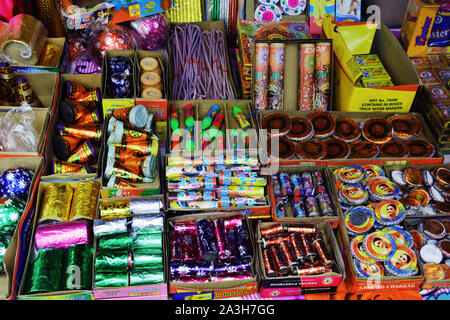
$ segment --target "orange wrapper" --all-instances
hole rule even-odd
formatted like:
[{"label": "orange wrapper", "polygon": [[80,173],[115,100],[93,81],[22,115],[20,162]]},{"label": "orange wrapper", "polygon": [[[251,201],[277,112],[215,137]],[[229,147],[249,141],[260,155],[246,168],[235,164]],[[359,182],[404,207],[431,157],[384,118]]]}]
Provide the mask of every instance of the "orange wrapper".
[{"label": "orange wrapper", "polygon": [[87,140],[82,144],[74,150],[73,154],[68,157],[67,162],[72,163],[76,163],[80,164],[90,162],[97,161],[98,157],[96,152],[91,142],[92,141]]},{"label": "orange wrapper", "polygon": [[122,122],[118,122],[115,126],[108,139],[108,144],[120,144],[127,145],[131,143],[135,143],[139,142],[142,143],[144,142],[149,143],[153,138],[152,134],[140,129],[132,127]]},{"label": "orange wrapper", "polygon": [[[113,166],[110,172],[112,177],[114,175],[127,181],[133,183],[143,183],[144,181],[144,177],[139,172],[141,169],[139,168],[139,164],[135,165],[131,168],[125,166],[117,161],[115,161]],[[108,167],[106,170],[109,171]],[[137,173],[135,170],[139,171]]]},{"label": "orange wrapper", "polygon": [[99,88],[96,88],[92,90],[87,90],[84,86],[79,83],[69,81],[65,81],[63,88],[63,93],[67,99],[68,99],[80,102],[97,102],[101,101],[101,96]]},{"label": "orange wrapper", "polygon": [[81,139],[77,137],[74,137],[69,135],[63,136],[59,135],[55,135],[54,137],[53,135],[53,151],[56,157],[60,160],[66,160],[71,153],[77,148],[81,141]]},{"label": "orange wrapper", "polygon": [[134,143],[129,143],[125,145],[121,144],[112,144],[111,146],[116,148],[116,150],[118,149],[125,150],[128,152],[132,153],[136,156],[144,156],[152,154],[156,156],[158,151],[158,140],[154,139],[153,139],[151,143],[152,144],[150,144],[146,142],[144,143],[140,141],[138,141]]},{"label": "orange wrapper", "polygon": [[97,124],[101,123],[101,118],[97,108],[95,108],[94,111],[88,113],[84,115],[77,121],[75,125],[78,127],[79,126],[83,126]]},{"label": "orange wrapper", "polygon": [[102,134],[102,124],[97,124],[82,126],[79,127],[75,125],[65,125],[57,124],[56,128],[61,136],[72,135],[70,136],[76,137],[80,139],[89,139],[100,142]]},{"label": "orange wrapper", "polygon": [[52,161],[52,165],[51,169],[53,174],[66,173],[85,173],[87,174],[92,172],[90,168],[87,164],[81,165],[83,164],[78,164],[61,161],[55,160],[56,161]]},{"label": "orange wrapper", "polygon": [[82,102],[72,101],[68,99],[60,102],[59,109],[59,116],[63,122],[68,124],[72,124],[86,115],[90,113],[92,109],[90,105],[81,103]]},{"label": "orange wrapper", "polygon": [[109,179],[107,186],[107,187],[112,188],[135,188],[136,186],[128,181],[114,175]]}]

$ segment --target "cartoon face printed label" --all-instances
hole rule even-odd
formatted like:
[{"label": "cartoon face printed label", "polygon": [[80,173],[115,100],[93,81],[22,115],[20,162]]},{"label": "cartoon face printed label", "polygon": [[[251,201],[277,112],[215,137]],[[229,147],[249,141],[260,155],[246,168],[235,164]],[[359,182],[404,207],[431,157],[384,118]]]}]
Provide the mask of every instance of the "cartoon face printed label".
[{"label": "cartoon face printed label", "polygon": [[379,261],[384,261],[388,260],[392,257],[395,252],[397,247],[394,239],[387,233],[383,231],[375,231],[366,236],[363,241],[365,251],[373,258]]},{"label": "cartoon face printed label", "polygon": [[377,262],[376,260],[369,256],[365,250],[364,251],[363,241],[365,236],[363,235],[359,235],[352,239],[352,240],[350,244],[351,254],[352,252],[353,257],[362,262],[366,264],[373,264]]},{"label": "cartoon face printed label", "polygon": [[397,196],[400,191],[399,187],[394,183],[393,182],[386,179],[379,179],[375,181],[369,181],[368,186],[369,189],[372,194],[379,197],[381,199],[391,199],[396,196]]},{"label": "cartoon face printed label", "polygon": [[400,223],[404,219],[406,215],[406,211],[402,203],[396,200],[386,200],[382,201],[376,205],[374,211],[377,222],[383,225],[392,225]]},{"label": "cartoon face printed label", "polygon": [[348,166],[340,169],[337,174],[338,178],[342,181],[348,183],[357,183],[361,181],[365,176],[365,171],[362,167],[358,166]]},{"label": "cartoon face printed label", "polygon": [[391,258],[386,263],[386,267],[391,270],[395,274],[402,276],[414,275],[417,271],[417,258],[413,250],[408,247],[404,246],[399,246]]},{"label": "cartoon face printed label", "polygon": [[414,243],[413,239],[410,233],[407,231],[398,226],[390,226],[382,229],[382,231],[386,232],[391,235],[394,239],[398,247],[399,246],[403,246],[412,247]]},{"label": "cartoon face printed label", "polygon": [[375,220],[374,218],[374,214],[372,210],[362,206],[358,207],[352,208],[347,211],[344,219],[347,227],[349,231],[356,233],[363,233],[367,232],[371,229],[374,224]]},{"label": "cartoon face printed label", "polygon": [[373,264],[366,264],[360,261],[356,260],[355,263],[355,267],[359,276],[368,278],[371,277],[382,277],[384,274],[384,269],[382,263],[378,262],[377,262]]}]

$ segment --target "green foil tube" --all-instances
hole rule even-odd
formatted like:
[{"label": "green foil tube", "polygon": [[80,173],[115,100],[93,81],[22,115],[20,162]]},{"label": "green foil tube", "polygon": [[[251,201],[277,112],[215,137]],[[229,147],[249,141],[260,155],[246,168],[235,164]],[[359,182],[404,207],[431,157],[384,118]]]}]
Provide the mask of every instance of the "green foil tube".
[{"label": "green foil tube", "polygon": [[85,244],[77,244],[68,247],[64,256],[64,260],[61,286],[63,290],[89,290],[92,286],[92,269],[93,249],[91,245]]},{"label": "green foil tube", "polygon": [[29,293],[42,293],[59,291],[60,289],[61,277],[63,268],[64,252],[63,250],[52,248],[46,248],[38,251],[38,255],[33,264],[29,279]]},{"label": "green foil tube", "polygon": [[162,283],[164,280],[164,273],[161,268],[161,270],[157,271],[137,271],[130,272],[130,285],[136,285],[151,284]]},{"label": "green foil tube", "polygon": [[163,259],[162,252],[163,251],[159,250],[159,254],[156,254],[153,252],[157,250],[154,250],[148,251],[144,249],[145,250],[136,250],[134,253],[134,268],[137,270],[159,267],[163,268]]},{"label": "green foil tube", "polygon": [[95,269],[96,273],[126,273],[128,266],[128,252],[110,252],[108,253],[102,253],[97,256],[95,260]]},{"label": "green foil tube", "polygon": [[147,249],[145,248],[161,249],[162,251],[162,232],[153,232],[155,233],[138,234],[134,237],[132,245],[133,250],[134,249]]},{"label": "green foil tube", "polygon": [[128,277],[127,273],[119,273],[97,272],[95,275],[95,286],[98,287],[124,287],[128,285]]},{"label": "green foil tube", "polygon": [[104,236],[100,237],[98,243],[99,251],[108,251],[115,250],[128,251],[131,247],[132,243],[132,239],[129,233],[120,233],[122,234]]}]

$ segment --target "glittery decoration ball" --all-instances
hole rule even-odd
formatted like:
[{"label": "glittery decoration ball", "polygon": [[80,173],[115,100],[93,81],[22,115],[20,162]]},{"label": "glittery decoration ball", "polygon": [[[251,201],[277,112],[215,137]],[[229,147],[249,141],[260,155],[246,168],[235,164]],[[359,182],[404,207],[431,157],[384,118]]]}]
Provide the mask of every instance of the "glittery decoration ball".
[{"label": "glittery decoration ball", "polygon": [[24,200],[16,198],[2,197],[4,198],[0,198],[0,238],[8,241],[13,234],[17,224],[21,217],[25,208],[26,204]]},{"label": "glittery decoration ball", "polygon": [[33,171],[27,168],[20,167],[7,170],[0,175],[0,197],[4,197],[19,198],[25,199],[28,197],[28,193],[33,177]]},{"label": "glittery decoration ball", "polygon": [[130,28],[136,32],[140,38],[139,44],[143,50],[147,50],[152,51],[159,50],[163,48],[169,34],[169,25],[163,13],[151,16],[145,17],[130,22]]}]

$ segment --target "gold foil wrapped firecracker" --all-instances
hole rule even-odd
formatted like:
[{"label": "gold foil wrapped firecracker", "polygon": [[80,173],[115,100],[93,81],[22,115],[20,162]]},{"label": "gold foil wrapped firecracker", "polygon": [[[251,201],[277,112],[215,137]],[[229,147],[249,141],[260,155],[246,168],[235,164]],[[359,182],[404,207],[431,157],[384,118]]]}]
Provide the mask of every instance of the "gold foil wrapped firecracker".
[{"label": "gold foil wrapped firecracker", "polygon": [[4,106],[12,106],[17,105],[17,96],[16,92],[17,84],[17,79],[13,72],[12,68],[8,62],[0,62],[0,104]]},{"label": "gold foil wrapped firecracker", "polygon": [[130,208],[130,200],[128,199],[119,199],[112,201],[113,200],[107,201],[102,201],[100,205],[100,219],[121,218],[131,217]]},{"label": "gold foil wrapped firecracker", "polygon": [[77,183],[74,194],[73,199],[73,204],[71,208],[69,219],[70,221],[78,219],[94,219],[96,214],[97,202],[100,189],[99,183],[95,181],[89,181],[85,182],[81,182]]},{"label": "gold foil wrapped firecracker", "polygon": [[41,211],[39,222],[50,220],[61,221],[68,221],[70,212],[73,194],[73,189],[67,184],[55,184],[51,183],[53,184],[49,184],[45,190],[42,200]]}]

